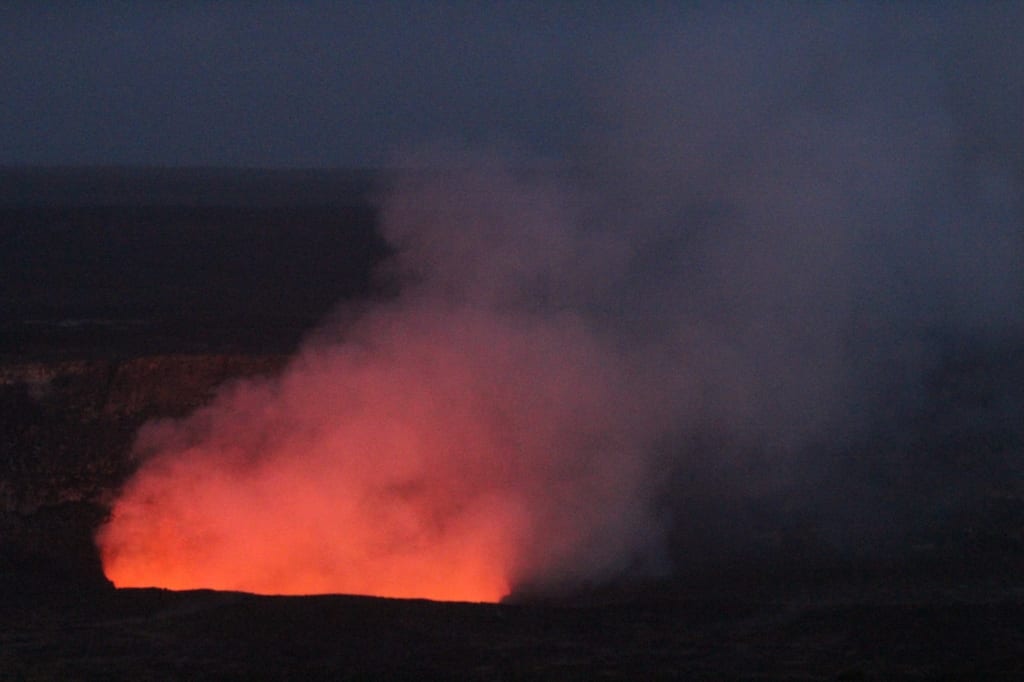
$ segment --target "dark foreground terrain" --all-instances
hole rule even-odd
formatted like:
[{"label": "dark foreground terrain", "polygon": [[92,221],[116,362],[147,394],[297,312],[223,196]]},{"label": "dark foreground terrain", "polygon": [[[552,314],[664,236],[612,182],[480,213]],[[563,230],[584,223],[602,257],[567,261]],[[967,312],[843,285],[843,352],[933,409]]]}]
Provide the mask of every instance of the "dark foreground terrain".
[{"label": "dark foreground terrain", "polygon": [[5,680],[318,679],[579,679],[1020,680],[1024,674],[1024,626],[1019,602],[968,603],[763,603],[691,600],[579,605],[478,605],[336,596],[266,597],[232,593],[125,590],[96,594],[62,604],[25,602],[0,608],[0,669]]},{"label": "dark foreground terrain", "polygon": [[[184,415],[210,398],[225,380],[278,372],[297,343],[336,302],[378,294],[370,272],[387,250],[376,236],[365,175],[108,171],[0,171],[0,680],[325,679],[585,679],[1024,680],[1024,493],[1019,464],[1024,445],[1017,406],[1024,403],[1024,342],[973,351],[952,346],[931,376],[930,400],[911,418],[900,447],[946,461],[945,475],[926,468],[954,502],[936,522],[926,513],[907,514],[906,533],[887,536],[884,551],[839,552],[817,530],[811,512],[751,507],[734,544],[717,546],[694,524],[681,523],[672,543],[671,576],[645,583],[629,578],[559,596],[520,594],[503,605],[470,605],[339,596],[271,597],[202,591],[116,590],[105,579],[92,539],[117,491],[135,468],[131,439],[147,418]],[[959,463],[966,452],[1007,474],[971,479]],[[930,509],[895,477],[882,488],[875,489],[907,500],[908,509]],[[975,413],[1004,415],[981,423]]]}]

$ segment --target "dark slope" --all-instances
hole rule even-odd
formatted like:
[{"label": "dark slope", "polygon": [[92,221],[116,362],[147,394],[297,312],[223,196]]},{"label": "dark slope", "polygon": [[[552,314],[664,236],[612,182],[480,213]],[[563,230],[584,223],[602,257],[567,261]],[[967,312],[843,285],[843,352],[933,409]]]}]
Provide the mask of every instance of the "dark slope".
[{"label": "dark slope", "polygon": [[772,604],[697,601],[595,605],[477,605],[335,596],[305,597],[261,597],[232,593],[125,590],[64,607],[0,608],[0,667],[6,679],[101,680],[180,679],[466,679],[675,679],[1012,680],[1024,675],[1024,613],[1019,602],[984,603]]}]

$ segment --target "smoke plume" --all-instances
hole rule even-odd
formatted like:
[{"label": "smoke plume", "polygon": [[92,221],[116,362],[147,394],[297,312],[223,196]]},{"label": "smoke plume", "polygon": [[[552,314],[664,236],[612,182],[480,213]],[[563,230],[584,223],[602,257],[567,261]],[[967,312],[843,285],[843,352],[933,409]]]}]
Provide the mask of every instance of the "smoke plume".
[{"label": "smoke plume", "polygon": [[[107,573],[119,586],[209,587],[271,593],[341,592],[493,601],[524,585],[575,585],[631,571],[664,571],[742,536],[749,502],[765,501],[818,517],[822,534],[837,543],[896,524],[897,498],[912,498],[930,515],[963,470],[907,456],[904,421],[930,399],[925,385],[950,339],[976,344],[1020,343],[1024,322],[1024,138],[1019,10],[944,6],[921,9],[773,7],[687,15],[648,44],[622,50],[626,61],[592,90],[593,117],[579,135],[579,157],[566,173],[527,173],[489,154],[426,155],[406,165],[448,169],[398,173],[381,204],[381,229],[397,254],[384,270],[399,283],[399,295],[366,311],[350,327],[319,330],[277,378],[227,385],[212,403],[184,420],[150,423],[135,447],[144,464],[122,493],[98,539]],[[986,416],[1012,432],[999,462],[968,452],[965,467],[985,481],[1021,471],[1022,434],[1005,402]]]},{"label": "smoke plume", "polygon": [[493,166],[443,177],[400,181],[383,212],[384,231],[402,253],[395,267],[405,283],[401,297],[366,314],[334,344],[326,331],[300,353],[277,380],[231,385],[210,405],[184,421],[149,424],[136,445],[147,461],[125,490],[100,538],[108,573],[118,585],[158,583],[168,587],[212,587],[276,593],[333,592],[491,600],[504,596],[515,582],[538,575],[601,574],[611,570],[644,541],[634,536],[648,526],[642,491],[647,482],[644,452],[667,421],[643,375],[630,370],[630,359],[582,317],[549,298],[539,307],[534,292],[561,290],[579,252],[571,221],[547,190],[521,183]]}]

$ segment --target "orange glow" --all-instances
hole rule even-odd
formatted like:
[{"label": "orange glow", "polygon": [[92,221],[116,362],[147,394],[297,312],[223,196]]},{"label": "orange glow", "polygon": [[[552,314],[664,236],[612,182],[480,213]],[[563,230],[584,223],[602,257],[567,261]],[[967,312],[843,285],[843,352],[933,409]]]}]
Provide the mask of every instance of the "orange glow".
[{"label": "orange glow", "polygon": [[[388,508],[377,505],[361,514],[340,504],[331,513],[315,495],[291,496],[284,505],[257,499],[252,491],[208,472],[182,490],[163,489],[161,503],[134,495],[134,491],[162,485],[144,475],[115,506],[110,524],[100,533],[105,572],[117,587],[208,588],[280,595],[334,593],[443,600],[495,602],[509,592],[503,564],[502,528],[486,526],[506,523],[498,509],[482,523],[465,523],[446,532],[423,527],[430,514],[417,519],[415,505],[390,500]],[[292,493],[311,483],[279,480],[269,488],[288,485]]]},{"label": "orange glow", "polygon": [[[348,425],[343,435],[366,449],[350,454],[329,434],[317,443],[287,443],[252,467],[222,453],[197,448],[156,458],[141,470],[114,507],[111,519],[98,536],[107,577],[118,587],[158,586],[173,589],[208,588],[270,594],[350,593],[379,596],[495,602],[509,592],[507,568],[516,516],[512,507],[448,479],[447,467],[460,462],[442,459],[442,453],[429,453],[397,424],[391,433],[370,434],[368,423]],[[433,472],[422,468],[429,459]]]},{"label": "orange glow", "polygon": [[[441,600],[497,601],[510,590],[506,575],[508,529],[515,525],[514,514],[484,499],[475,501],[471,517],[449,508],[441,487],[366,489],[367,479],[354,478],[363,489],[346,486],[340,475],[332,481],[327,468],[284,451],[273,464],[242,473],[207,453],[191,450],[143,469],[115,505],[110,522],[98,536],[107,575],[117,587],[158,586],[173,589],[209,588],[271,594],[349,593],[393,597],[417,597]],[[306,471],[287,462],[312,466]]]},{"label": "orange glow", "polygon": [[135,450],[145,462],[123,490],[97,540],[107,577],[118,587],[209,588],[271,594],[345,593],[444,600],[498,601],[517,583],[577,563],[585,547],[584,567],[601,566],[636,536],[622,530],[634,518],[629,506],[639,467],[622,440],[631,431],[622,421],[630,410],[609,410],[618,381],[598,348],[571,317],[552,325],[455,310],[443,317],[406,311],[401,318],[376,317],[372,343],[305,350],[277,380],[241,382],[224,390],[212,404],[184,420],[151,423],[142,429]]},{"label": "orange glow", "polygon": [[322,329],[277,378],[237,382],[222,389],[211,403],[185,419],[151,422],[141,429],[133,453],[142,464],[113,505],[111,517],[95,537],[107,576],[117,585],[238,590],[271,594],[347,593],[446,600],[497,601],[521,584],[534,588],[605,577],[657,542],[657,524],[650,512],[650,446],[667,427],[675,429],[673,400],[665,400],[663,364],[631,352],[572,309],[585,275],[600,271],[579,261],[590,257],[605,265],[610,244],[601,239],[580,251],[573,209],[546,187],[525,184],[487,163],[481,172],[430,175],[416,172],[390,190],[381,217],[382,234],[399,249],[391,271],[405,279],[400,297],[367,311],[343,330]]}]

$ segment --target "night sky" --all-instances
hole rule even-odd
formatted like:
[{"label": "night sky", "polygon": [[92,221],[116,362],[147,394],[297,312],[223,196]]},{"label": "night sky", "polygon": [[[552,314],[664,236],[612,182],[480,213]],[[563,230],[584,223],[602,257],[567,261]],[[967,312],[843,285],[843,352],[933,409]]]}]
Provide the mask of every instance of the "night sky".
[{"label": "night sky", "polygon": [[792,59],[805,60],[806,46],[791,52],[789,43],[814,43],[823,77],[854,62],[876,74],[921,69],[921,79],[949,79],[950,98],[983,96],[992,114],[980,121],[983,138],[1020,127],[1022,4],[926,3],[899,6],[850,4],[709,5],[693,3],[547,2],[185,2],[9,2],[0,8],[0,165],[127,165],[309,167],[373,166],[391,162],[394,154],[426,144],[449,143],[508,148],[538,160],[573,160],[616,130],[605,112],[628,103],[633,71],[654,59],[661,69],[653,78],[675,83],[714,78],[713,96],[744,92],[794,77]]},{"label": "night sky", "polygon": [[381,164],[398,148],[440,140],[521,147],[542,157],[563,156],[575,142],[588,117],[586,95],[621,56],[686,12],[663,8],[624,10],[616,3],[402,2],[4,3],[0,10],[0,164],[93,164],[324,167]]}]

